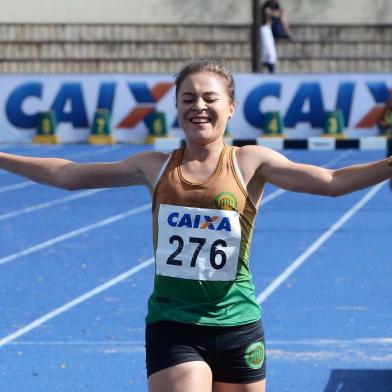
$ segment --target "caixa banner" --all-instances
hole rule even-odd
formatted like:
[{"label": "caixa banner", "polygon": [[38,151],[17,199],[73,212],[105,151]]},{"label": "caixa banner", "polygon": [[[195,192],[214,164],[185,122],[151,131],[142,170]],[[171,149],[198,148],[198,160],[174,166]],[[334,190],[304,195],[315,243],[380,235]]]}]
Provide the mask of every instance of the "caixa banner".
[{"label": "caixa banner", "polygon": [[[166,119],[172,135],[181,136],[175,108],[174,86],[172,76],[163,74],[110,74],[84,75],[44,75],[0,76],[0,142],[31,141],[36,131],[40,112],[51,110],[55,112],[57,120],[57,132],[62,142],[76,142],[87,141],[92,120],[97,109],[107,109],[110,114],[110,120],[115,140],[126,142],[142,142],[148,133],[149,123],[154,112],[162,112],[166,114]],[[283,121],[285,137],[297,137],[316,136],[322,133],[327,112],[339,109],[343,115],[346,134],[351,137],[374,135],[378,133],[377,125],[384,105],[390,94],[392,83],[392,74],[291,74],[285,75],[239,74],[235,76],[236,88],[236,112],[229,125],[230,133],[237,138],[253,138],[263,135],[263,125],[269,111],[279,112]]]}]

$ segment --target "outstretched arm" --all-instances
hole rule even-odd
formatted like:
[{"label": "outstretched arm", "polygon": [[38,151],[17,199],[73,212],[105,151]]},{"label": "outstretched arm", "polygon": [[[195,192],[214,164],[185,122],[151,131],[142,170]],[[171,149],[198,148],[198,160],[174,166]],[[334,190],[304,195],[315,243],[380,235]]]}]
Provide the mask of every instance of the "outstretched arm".
[{"label": "outstretched arm", "polygon": [[283,164],[282,162],[271,162],[265,165],[263,170],[261,170],[262,176],[267,181],[288,190],[307,193],[331,196],[339,196],[377,184],[392,177],[392,170],[385,159],[380,161],[364,164],[350,166],[335,170],[328,169],[316,166],[296,163],[289,161]]},{"label": "outstretched arm", "polygon": [[249,146],[247,154],[244,149],[240,157],[247,157],[242,160],[241,168],[246,168],[246,166],[253,165],[253,178],[261,184],[268,182],[287,190],[306,193],[331,196],[338,196],[371,186],[386,180],[392,178],[392,160],[385,159],[365,164],[354,165],[335,170],[304,164],[292,162],[281,154],[277,152],[261,146]]},{"label": "outstretched arm", "polygon": [[109,163],[78,163],[59,158],[41,158],[21,156],[3,153],[0,153],[0,168],[28,178],[36,182],[70,190],[93,188],[111,187],[133,185],[151,185],[153,182],[161,164],[165,160],[165,155],[157,152],[150,151],[136,154],[117,162]]}]

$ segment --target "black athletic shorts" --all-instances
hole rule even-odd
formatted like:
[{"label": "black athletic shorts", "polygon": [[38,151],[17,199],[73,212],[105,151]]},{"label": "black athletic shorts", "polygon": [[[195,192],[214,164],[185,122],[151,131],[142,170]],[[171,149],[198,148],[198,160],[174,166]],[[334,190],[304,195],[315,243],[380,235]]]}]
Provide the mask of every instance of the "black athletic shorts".
[{"label": "black athletic shorts", "polygon": [[162,321],[146,325],[146,356],[147,376],[166,368],[190,361],[205,361],[212,369],[213,381],[231,383],[250,383],[260,381],[265,378],[266,366],[266,361],[264,339],[264,333],[261,320],[247,324],[231,327],[207,326],[180,323],[169,321]]}]

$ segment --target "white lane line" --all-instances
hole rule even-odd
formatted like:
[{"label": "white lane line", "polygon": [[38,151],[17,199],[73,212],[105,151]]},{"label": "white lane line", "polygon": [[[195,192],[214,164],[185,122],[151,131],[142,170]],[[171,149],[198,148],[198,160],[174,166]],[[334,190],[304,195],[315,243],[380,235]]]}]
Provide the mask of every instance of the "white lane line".
[{"label": "white lane line", "polygon": [[282,189],[278,189],[276,190],[267,196],[262,199],[260,203],[260,207],[261,206],[266,204],[287,191]]},{"label": "white lane line", "polygon": [[150,258],[127,271],[121,274],[99,286],[91,290],[67,303],[53,310],[14,332],[11,334],[0,339],[0,347],[1,347],[23,335],[35,329],[44,323],[65,312],[98,294],[123,281],[143,269],[153,264],[155,258]]},{"label": "white lane line", "polygon": [[257,302],[260,304],[266,300],[288,277],[292,274],[314,253],[338,230],[358,212],[363,207],[370,201],[385,184],[387,182],[383,182],[373,187],[366,193],[364,197],[360,200],[326,231],[304,252],[287,267],[277,278],[273,280],[271,284],[258,295]]},{"label": "white lane line", "polygon": [[322,165],[322,167],[329,167],[333,166],[337,163],[341,161],[343,159],[353,154],[354,150],[350,149],[349,149],[340,154],[336,157],[326,163],[327,164]]},{"label": "white lane line", "polygon": [[364,345],[380,345],[387,346],[392,345],[392,338],[388,337],[383,338],[368,338],[346,339],[303,339],[290,341],[286,340],[282,340],[270,341],[267,343],[275,345],[299,345],[322,346],[331,346],[353,345],[357,346]]},{"label": "white lane line", "polygon": [[[356,347],[365,345],[370,346],[378,345],[383,347],[392,345],[392,338],[358,338],[356,339],[312,339],[294,340],[290,341],[286,340],[274,340],[268,341],[268,345],[270,346],[325,346],[327,349],[329,345],[335,347],[339,346],[352,346]],[[101,346],[123,346],[128,345],[133,346],[135,345],[144,347],[144,341],[122,340],[100,340],[96,341],[90,340],[19,340],[8,343],[11,345],[16,346],[72,346],[77,345],[94,346],[92,345]]]},{"label": "white lane line", "polygon": [[144,341],[131,341],[123,340],[125,341],[118,340],[96,341],[79,340],[61,341],[35,341],[37,340],[31,341],[26,340],[24,341],[21,340],[17,341],[13,341],[8,344],[15,346],[20,346],[24,345],[29,346],[69,346],[80,345],[91,346],[95,345],[100,346],[118,346],[118,345],[122,346],[126,345],[135,346],[135,345],[140,346],[144,348]]},{"label": "white lane line", "polygon": [[149,203],[132,209],[120,214],[115,215],[97,222],[80,228],[56,237],[25,249],[19,252],[0,258],[0,266],[14,260],[20,257],[25,256],[51,246],[55,244],[69,239],[92,230],[105,226],[128,217],[135,214],[151,209],[151,203]]},{"label": "white lane line", "polygon": [[30,186],[37,185],[35,182],[29,181],[25,181],[1,187],[0,188],[0,193],[2,193],[19,189],[25,188]]},{"label": "white lane line", "polygon": [[67,196],[63,197],[50,201],[38,204],[21,209],[8,212],[9,213],[0,214],[0,221],[12,218],[24,214],[33,212],[61,204],[71,201],[90,196],[96,193],[110,189],[108,188],[101,188],[99,189],[93,189],[81,192]]}]

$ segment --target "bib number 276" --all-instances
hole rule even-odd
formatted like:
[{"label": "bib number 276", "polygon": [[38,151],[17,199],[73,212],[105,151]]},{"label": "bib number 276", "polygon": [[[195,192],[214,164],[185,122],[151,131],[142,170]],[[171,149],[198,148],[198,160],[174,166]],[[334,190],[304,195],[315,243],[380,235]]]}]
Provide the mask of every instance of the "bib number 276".
[{"label": "bib number 276", "polygon": [[[209,253],[209,257],[211,266],[215,269],[220,269],[225,266],[227,257],[222,247],[227,247],[227,242],[221,239],[216,239],[211,245]],[[185,244],[184,239],[178,235],[174,235],[169,238],[169,242],[172,244],[176,243],[177,247],[175,251],[168,257],[166,263],[170,265],[181,266],[183,265],[183,261],[175,257],[180,256]],[[195,248],[192,256],[190,266],[195,267],[197,262],[197,258],[200,252],[206,243],[206,239],[198,237],[189,237],[189,244],[194,244]]]}]

